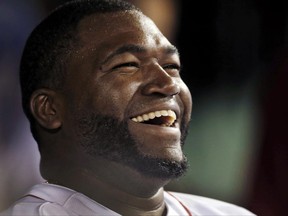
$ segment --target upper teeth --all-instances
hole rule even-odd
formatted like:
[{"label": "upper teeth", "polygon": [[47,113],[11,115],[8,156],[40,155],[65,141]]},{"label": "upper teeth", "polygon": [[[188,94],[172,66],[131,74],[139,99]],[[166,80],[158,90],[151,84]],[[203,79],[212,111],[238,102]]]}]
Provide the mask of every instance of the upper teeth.
[{"label": "upper teeth", "polygon": [[171,125],[176,119],[176,115],[174,111],[170,110],[160,110],[162,111],[157,111],[148,113],[141,115],[138,116],[131,119],[135,122],[142,122],[150,120],[150,119],[154,119],[156,117],[167,116],[171,117],[171,123],[172,121]]}]

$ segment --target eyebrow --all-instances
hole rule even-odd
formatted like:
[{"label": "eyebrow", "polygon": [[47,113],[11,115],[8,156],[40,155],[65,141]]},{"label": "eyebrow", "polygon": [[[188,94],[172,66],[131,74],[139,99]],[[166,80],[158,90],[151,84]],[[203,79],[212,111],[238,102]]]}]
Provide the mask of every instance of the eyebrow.
[{"label": "eyebrow", "polygon": [[[140,45],[131,44],[127,44],[120,47],[108,55],[102,63],[103,64],[104,64],[114,57],[118,55],[120,55],[127,52],[130,53],[143,53],[147,52],[147,49],[144,47]],[[173,55],[175,54],[179,56],[179,54],[178,50],[175,46],[172,45],[164,47],[164,53],[167,55]]]}]

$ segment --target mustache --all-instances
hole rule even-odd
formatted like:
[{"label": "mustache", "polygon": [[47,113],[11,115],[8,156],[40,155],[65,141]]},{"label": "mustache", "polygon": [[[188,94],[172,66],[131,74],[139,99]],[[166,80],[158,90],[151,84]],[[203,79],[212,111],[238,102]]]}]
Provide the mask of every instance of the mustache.
[{"label": "mustache", "polygon": [[[115,127],[120,129],[123,134],[121,135],[125,134],[127,138],[131,138],[130,134],[126,131],[128,131],[128,126],[127,122],[121,121],[114,117],[106,115],[101,115],[93,113],[89,113],[91,114],[81,115],[77,118],[78,126],[77,125],[78,130],[76,131],[81,131],[80,135],[84,137],[91,136],[95,136],[98,134],[102,134],[102,137],[106,137],[108,140],[111,135],[110,129],[115,128]],[[188,136],[190,125],[190,121],[186,122],[182,119],[180,127],[181,135],[181,141],[182,147],[184,144],[187,136]],[[121,129],[125,129],[126,130],[121,130]]]}]

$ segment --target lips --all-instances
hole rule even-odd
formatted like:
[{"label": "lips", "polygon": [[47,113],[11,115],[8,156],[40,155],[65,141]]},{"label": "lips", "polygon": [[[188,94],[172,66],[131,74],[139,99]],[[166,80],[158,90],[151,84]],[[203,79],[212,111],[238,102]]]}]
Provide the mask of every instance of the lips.
[{"label": "lips", "polygon": [[176,120],[176,114],[174,111],[170,110],[158,110],[160,111],[156,111],[147,113],[133,117],[131,120],[137,123],[141,123],[157,125],[165,127],[173,127]]}]

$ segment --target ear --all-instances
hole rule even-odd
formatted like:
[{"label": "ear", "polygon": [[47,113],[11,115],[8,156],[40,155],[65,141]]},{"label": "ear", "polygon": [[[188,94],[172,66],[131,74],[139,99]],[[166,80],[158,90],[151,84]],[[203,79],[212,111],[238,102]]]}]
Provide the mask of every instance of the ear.
[{"label": "ear", "polygon": [[39,124],[43,127],[47,129],[56,129],[60,128],[62,124],[59,100],[57,93],[55,91],[48,89],[39,89],[34,92],[33,93],[30,100],[30,106],[31,112],[34,117]]}]

